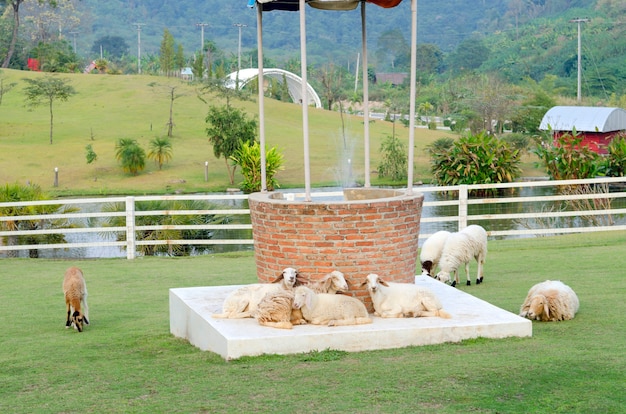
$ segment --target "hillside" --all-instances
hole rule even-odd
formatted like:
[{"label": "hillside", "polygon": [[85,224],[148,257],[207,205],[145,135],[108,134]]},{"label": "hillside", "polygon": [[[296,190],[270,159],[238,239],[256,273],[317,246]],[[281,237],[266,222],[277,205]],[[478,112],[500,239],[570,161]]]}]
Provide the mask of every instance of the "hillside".
[{"label": "hillside", "polygon": [[[221,100],[207,96],[208,105],[200,100],[195,86],[165,78],[133,75],[124,76],[71,74],[58,75],[70,80],[78,93],[66,102],[56,102],[53,107],[54,119],[54,144],[49,144],[49,113],[46,105],[32,109],[24,107],[23,78],[45,76],[41,73],[4,70],[0,74],[4,84],[17,83],[16,87],[4,95],[0,109],[0,183],[36,183],[48,191],[66,194],[111,194],[213,191],[223,191],[230,186],[223,159],[216,159],[206,136],[205,119],[209,105],[222,105]],[[310,130],[311,174],[313,185],[336,185],[342,181],[337,173],[341,158],[352,159],[353,177],[363,179],[363,123],[359,117],[346,116],[346,140],[348,149],[344,151],[340,115],[335,112],[313,109],[309,112]],[[303,162],[302,115],[301,106],[265,99],[267,147],[275,146],[285,155],[285,170],[276,175],[282,186],[302,187],[304,182]],[[148,159],[145,170],[136,177],[123,173],[115,158],[115,144],[119,138],[134,138],[148,152],[148,142],[156,136],[165,136],[169,110],[168,85],[176,87],[181,96],[174,103],[173,159],[160,170]],[[416,180],[428,177],[428,162],[423,147],[441,136],[450,136],[449,132],[419,129],[416,135]],[[393,133],[391,122],[373,121],[370,128],[371,167],[374,171],[379,163],[380,140]],[[236,106],[241,107],[252,117],[258,115],[258,104],[254,102],[236,102]],[[87,164],[85,147],[90,144],[98,157],[94,163]],[[407,142],[408,130],[398,125],[395,132]],[[53,188],[55,166],[59,171],[59,188]],[[204,165],[208,161],[209,180],[204,182]],[[148,87],[153,81],[164,87]],[[373,173],[372,183],[377,179]]]}]

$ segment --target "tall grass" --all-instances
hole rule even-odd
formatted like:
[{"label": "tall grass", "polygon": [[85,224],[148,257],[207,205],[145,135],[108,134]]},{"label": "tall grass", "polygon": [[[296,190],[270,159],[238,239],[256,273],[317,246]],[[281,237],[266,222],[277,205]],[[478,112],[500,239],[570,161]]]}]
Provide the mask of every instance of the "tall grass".
[{"label": "tall grass", "polygon": [[[483,285],[458,288],[516,314],[530,286],[545,279],[560,279],[572,287],[580,297],[581,309],[574,320],[556,323],[533,322],[532,338],[480,339],[440,345],[353,353],[325,350],[285,356],[247,357],[228,362],[212,352],[203,352],[169,334],[168,288],[248,283],[256,281],[253,253],[224,254],[196,257],[87,260],[55,260],[3,259],[0,264],[0,332],[0,412],[90,413],[199,412],[224,413],[256,412],[393,413],[620,413],[626,405],[624,382],[626,367],[626,336],[624,330],[626,279],[626,233],[611,232],[542,238],[490,241]],[[64,329],[65,313],[61,284],[64,270],[72,264],[83,268],[88,284],[91,325],[82,333]]]}]

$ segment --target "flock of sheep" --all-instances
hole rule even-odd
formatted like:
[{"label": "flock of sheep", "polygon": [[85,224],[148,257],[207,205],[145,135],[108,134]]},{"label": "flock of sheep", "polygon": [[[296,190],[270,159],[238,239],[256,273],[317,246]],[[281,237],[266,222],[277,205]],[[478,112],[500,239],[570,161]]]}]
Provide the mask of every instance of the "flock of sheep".
[{"label": "flock of sheep", "polygon": [[[467,286],[471,285],[469,270],[469,265],[472,259],[477,260],[478,270],[476,284],[483,283],[484,264],[487,252],[487,233],[480,225],[470,225],[459,232],[437,231],[424,242],[420,254],[420,258],[423,275],[431,276],[445,283],[449,282],[453,273],[455,278],[451,283],[452,287],[459,283],[458,270],[464,264],[467,280]],[[520,316],[528,319],[542,321],[556,321],[573,319],[579,308],[579,301],[575,292],[561,281],[553,281],[547,280],[531,287],[520,309]],[[435,274],[437,266],[441,269]]]},{"label": "flock of sheep", "polygon": [[[283,329],[292,329],[294,325],[310,324],[331,326],[369,324],[372,320],[363,302],[347,293],[350,288],[343,274],[336,270],[319,280],[311,281],[302,280],[296,269],[290,267],[285,269],[273,283],[256,283],[241,287],[230,293],[224,301],[221,313],[213,314],[214,318],[236,319],[241,318],[255,318],[260,325]],[[426,240],[421,250],[420,257],[423,274],[454,286],[459,283],[458,269],[464,264],[467,278],[467,286],[471,285],[469,270],[469,265],[473,258],[478,264],[476,284],[483,283],[483,269],[487,252],[487,233],[481,226],[471,225],[459,232],[438,231]],[[451,314],[444,310],[440,300],[430,289],[411,283],[388,282],[375,273],[368,274],[360,286],[366,288],[372,300],[375,316],[386,318],[431,317],[452,318]],[[520,317],[541,321],[556,321],[573,319],[579,308],[579,300],[574,291],[562,282],[548,280],[532,286],[520,309]],[[64,273],[63,288],[66,306],[66,328],[73,327],[79,332],[83,331],[85,325],[89,325],[86,282],[82,271],[76,267],[71,267]]]}]

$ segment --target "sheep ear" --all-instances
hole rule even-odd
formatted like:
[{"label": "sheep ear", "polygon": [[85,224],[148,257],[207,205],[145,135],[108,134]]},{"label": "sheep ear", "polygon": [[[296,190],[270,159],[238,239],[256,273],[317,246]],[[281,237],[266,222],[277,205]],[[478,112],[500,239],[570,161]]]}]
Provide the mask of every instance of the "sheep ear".
[{"label": "sheep ear", "polygon": [[548,319],[550,318],[549,305],[547,300],[544,300],[544,313],[546,318]]},{"label": "sheep ear", "polygon": [[276,283],[280,282],[284,278],[282,274],[276,279],[275,279],[269,283]]},{"label": "sheep ear", "polygon": [[379,283],[384,286],[388,286],[387,287],[389,286],[387,282],[384,280],[380,278],[379,279]]},{"label": "sheep ear", "polygon": [[367,278],[366,280],[362,282],[359,286],[360,287],[365,287],[363,286],[367,285]]}]

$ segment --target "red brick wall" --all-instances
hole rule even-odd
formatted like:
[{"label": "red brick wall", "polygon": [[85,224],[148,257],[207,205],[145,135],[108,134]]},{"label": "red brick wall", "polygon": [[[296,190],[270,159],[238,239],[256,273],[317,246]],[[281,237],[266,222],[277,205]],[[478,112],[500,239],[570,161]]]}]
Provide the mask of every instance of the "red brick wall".
[{"label": "red brick wall", "polygon": [[295,267],[304,278],[317,279],[334,270],[343,272],[351,288],[351,294],[363,300],[371,312],[371,301],[366,290],[359,286],[369,273],[376,273],[389,281],[414,283],[417,259],[419,228],[423,198],[421,194],[361,201],[311,202],[271,199],[278,193],[256,193],[250,195],[249,201],[253,232],[256,266],[259,282],[273,281],[285,267]]}]

